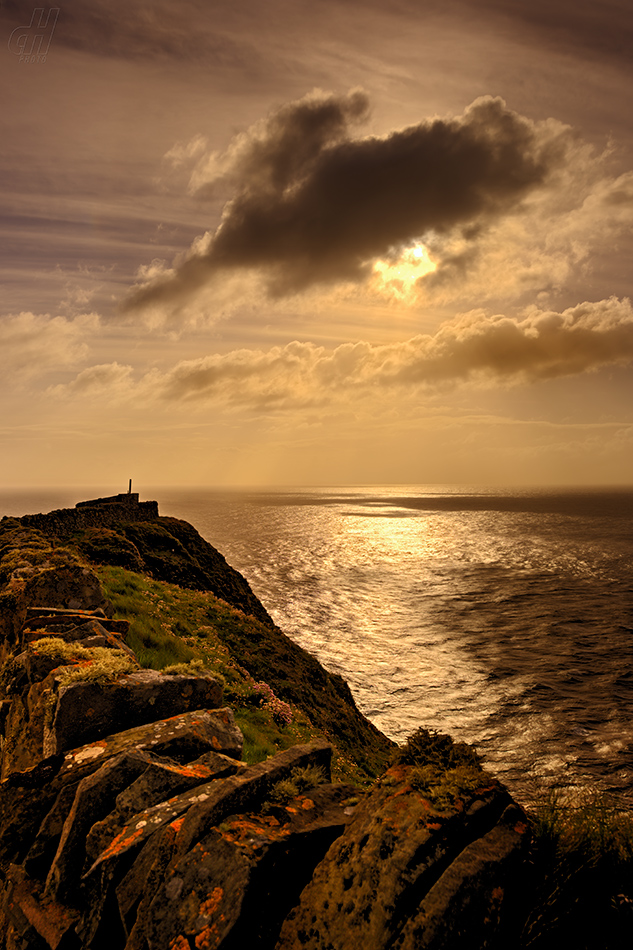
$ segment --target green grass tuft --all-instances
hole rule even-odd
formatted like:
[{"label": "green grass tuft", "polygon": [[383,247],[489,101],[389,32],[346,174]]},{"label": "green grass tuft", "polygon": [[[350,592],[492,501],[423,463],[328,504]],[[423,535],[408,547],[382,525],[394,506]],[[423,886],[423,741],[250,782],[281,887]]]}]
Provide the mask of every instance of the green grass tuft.
[{"label": "green grass tuft", "polygon": [[275,784],[268,797],[268,802],[272,804],[285,804],[308,789],[316,787],[326,782],[326,775],[320,767],[310,766],[302,768],[298,766],[292,770],[290,777]]}]

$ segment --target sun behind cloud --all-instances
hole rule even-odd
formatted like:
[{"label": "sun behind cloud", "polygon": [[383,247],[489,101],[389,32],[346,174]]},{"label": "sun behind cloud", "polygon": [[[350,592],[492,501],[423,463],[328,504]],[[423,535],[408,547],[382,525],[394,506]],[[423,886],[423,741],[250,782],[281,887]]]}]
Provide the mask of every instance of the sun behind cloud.
[{"label": "sun behind cloud", "polygon": [[373,290],[383,296],[387,296],[405,302],[414,302],[417,297],[417,282],[426,275],[433,272],[437,269],[437,264],[430,258],[428,250],[424,244],[416,242],[412,247],[406,248],[396,260],[380,259],[374,262],[371,283]]}]

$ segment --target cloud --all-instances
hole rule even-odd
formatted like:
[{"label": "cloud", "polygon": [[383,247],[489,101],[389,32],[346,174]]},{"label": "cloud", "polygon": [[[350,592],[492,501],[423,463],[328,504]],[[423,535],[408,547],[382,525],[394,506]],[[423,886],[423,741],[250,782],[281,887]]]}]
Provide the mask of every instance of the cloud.
[{"label": "cloud", "polygon": [[384,402],[385,392],[405,394],[423,389],[438,390],[469,381],[485,385],[510,385],[579,374],[633,361],[633,311],[629,300],[612,298],[596,302],[586,302],[560,312],[532,309],[519,320],[474,310],[442,325],[434,335],[420,335],[403,342],[378,346],[365,342],[345,343],[332,350],[310,343],[294,342],[265,351],[243,349],[181,362],[164,374],[154,369],[132,387],[129,367],[101,366],[82,372],[70,386],[58,387],[58,393],[93,392],[100,396],[108,389],[112,398],[127,394],[136,401],[157,401],[173,405],[223,406],[265,412],[323,407],[340,401],[359,408],[366,400]]},{"label": "cloud", "polygon": [[95,314],[81,315],[72,320],[64,317],[24,312],[0,318],[0,377],[5,381],[32,377],[73,365],[86,356],[88,348],[85,341],[86,335],[98,327],[100,318]]},{"label": "cloud", "polygon": [[565,162],[570,144],[570,129],[554,121],[533,122],[510,110],[500,98],[485,97],[475,101],[460,117],[428,120],[382,137],[352,138],[351,127],[367,118],[369,103],[364,93],[356,91],[346,96],[315,94],[285,106],[237,138],[223,154],[215,153],[200,162],[192,178],[192,189],[202,196],[220,182],[229,182],[235,190],[217,230],[204,236],[170,269],[134,289],[123,306],[129,310],[152,305],[182,305],[219,274],[238,269],[263,271],[269,295],[277,297],[298,292],[314,285],[366,280],[371,275],[371,261],[396,253],[426,235],[457,235],[472,243],[496,220],[518,209],[524,199],[544,185]]},{"label": "cloud", "polygon": [[101,364],[90,367],[80,372],[74,380],[66,386],[55,387],[50,391],[54,392],[60,390],[77,395],[88,393],[92,395],[99,394],[119,394],[123,391],[128,391],[133,369],[130,365],[123,365],[116,362],[108,364]]},{"label": "cloud", "polygon": [[[186,60],[191,64],[211,61],[220,66],[245,66],[245,51],[222,28],[218,17],[209,16],[209,7],[201,0],[181,0],[176,4],[163,0],[135,0],[131,3],[112,2],[108,0],[92,0],[88,5],[81,0],[65,0],[54,31],[54,44],[101,56],[119,59],[147,60],[162,59]],[[29,26],[34,9],[33,4],[24,0],[3,0],[1,13],[14,26]],[[225,27],[227,18],[225,10],[221,22]]]},{"label": "cloud", "polygon": [[[497,17],[517,35],[532,43],[536,37],[540,45],[575,55],[580,54],[589,58],[605,58],[611,63],[618,60],[630,68],[631,59],[630,54],[633,37],[633,27],[628,0],[604,0],[599,6],[591,0],[556,0],[556,4],[548,0],[521,0],[510,5],[504,0],[476,0],[480,15]],[[458,5],[468,9],[473,0],[458,0]]]}]

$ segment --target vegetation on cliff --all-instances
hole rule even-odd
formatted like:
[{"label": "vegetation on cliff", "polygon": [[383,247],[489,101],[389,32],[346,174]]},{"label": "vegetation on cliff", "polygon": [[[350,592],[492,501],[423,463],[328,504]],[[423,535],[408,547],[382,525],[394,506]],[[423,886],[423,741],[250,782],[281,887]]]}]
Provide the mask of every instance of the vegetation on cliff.
[{"label": "vegetation on cliff", "polygon": [[189,589],[211,592],[228,603],[263,622],[272,626],[272,620],[242,575],[227,564],[225,558],[188,523],[172,517],[161,517],[151,521],[123,522],[117,525],[115,530],[106,528],[90,528],[75,535],[72,542],[92,563],[119,566]]},{"label": "vegetation on cliff", "polygon": [[335,775],[364,784],[385,770],[394,746],[357,709],[347,683],[338,675],[327,672],[318,661],[277,629],[245,580],[189,524],[170,517],[150,522],[124,523],[113,528],[89,528],[63,541],[21,524],[18,518],[0,520],[0,570],[7,579],[17,570],[26,573],[49,566],[86,564],[97,574],[117,616],[131,621],[127,641],[142,666],[159,670],[179,664],[201,663],[223,682],[226,702],[231,705],[245,737],[245,758],[253,763],[293,744],[322,736],[333,742],[337,750],[334,766]]},{"label": "vegetation on cliff", "polygon": [[341,678],[324,670],[316,659],[292,642],[278,628],[263,623],[207,592],[190,590],[120,568],[94,567],[117,616],[131,620],[127,641],[143,666],[161,669],[176,663],[199,661],[224,683],[225,701],[234,709],[237,721],[245,736],[245,753],[249,761],[255,761],[298,742],[324,736],[334,743],[338,751],[334,768],[342,776],[366,782],[384,770],[394,745],[358,712],[348,687]]}]

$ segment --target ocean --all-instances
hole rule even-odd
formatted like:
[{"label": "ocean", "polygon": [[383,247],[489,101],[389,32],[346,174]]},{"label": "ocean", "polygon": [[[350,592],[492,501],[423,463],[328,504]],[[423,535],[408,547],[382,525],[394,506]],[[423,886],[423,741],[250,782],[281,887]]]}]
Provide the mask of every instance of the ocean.
[{"label": "ocean", "polygon": [[[585,788],[615,791],[624,803],[633,804],[633,490],[507,491],[430,486],[366,487],[238,492],[164,489],[142,491],[142,499],[157,498],[161,514],[187,519],[245,576],[280,628],[348,681],[360,709],[385,733],[400,743],[420,725],[475,744],[485,763],[521,801],[530,802],[548,788],[566,791]],[[92,495],[67,492],[11,495],[0,492],[0,514],[21,514],[69,505]]]}]

